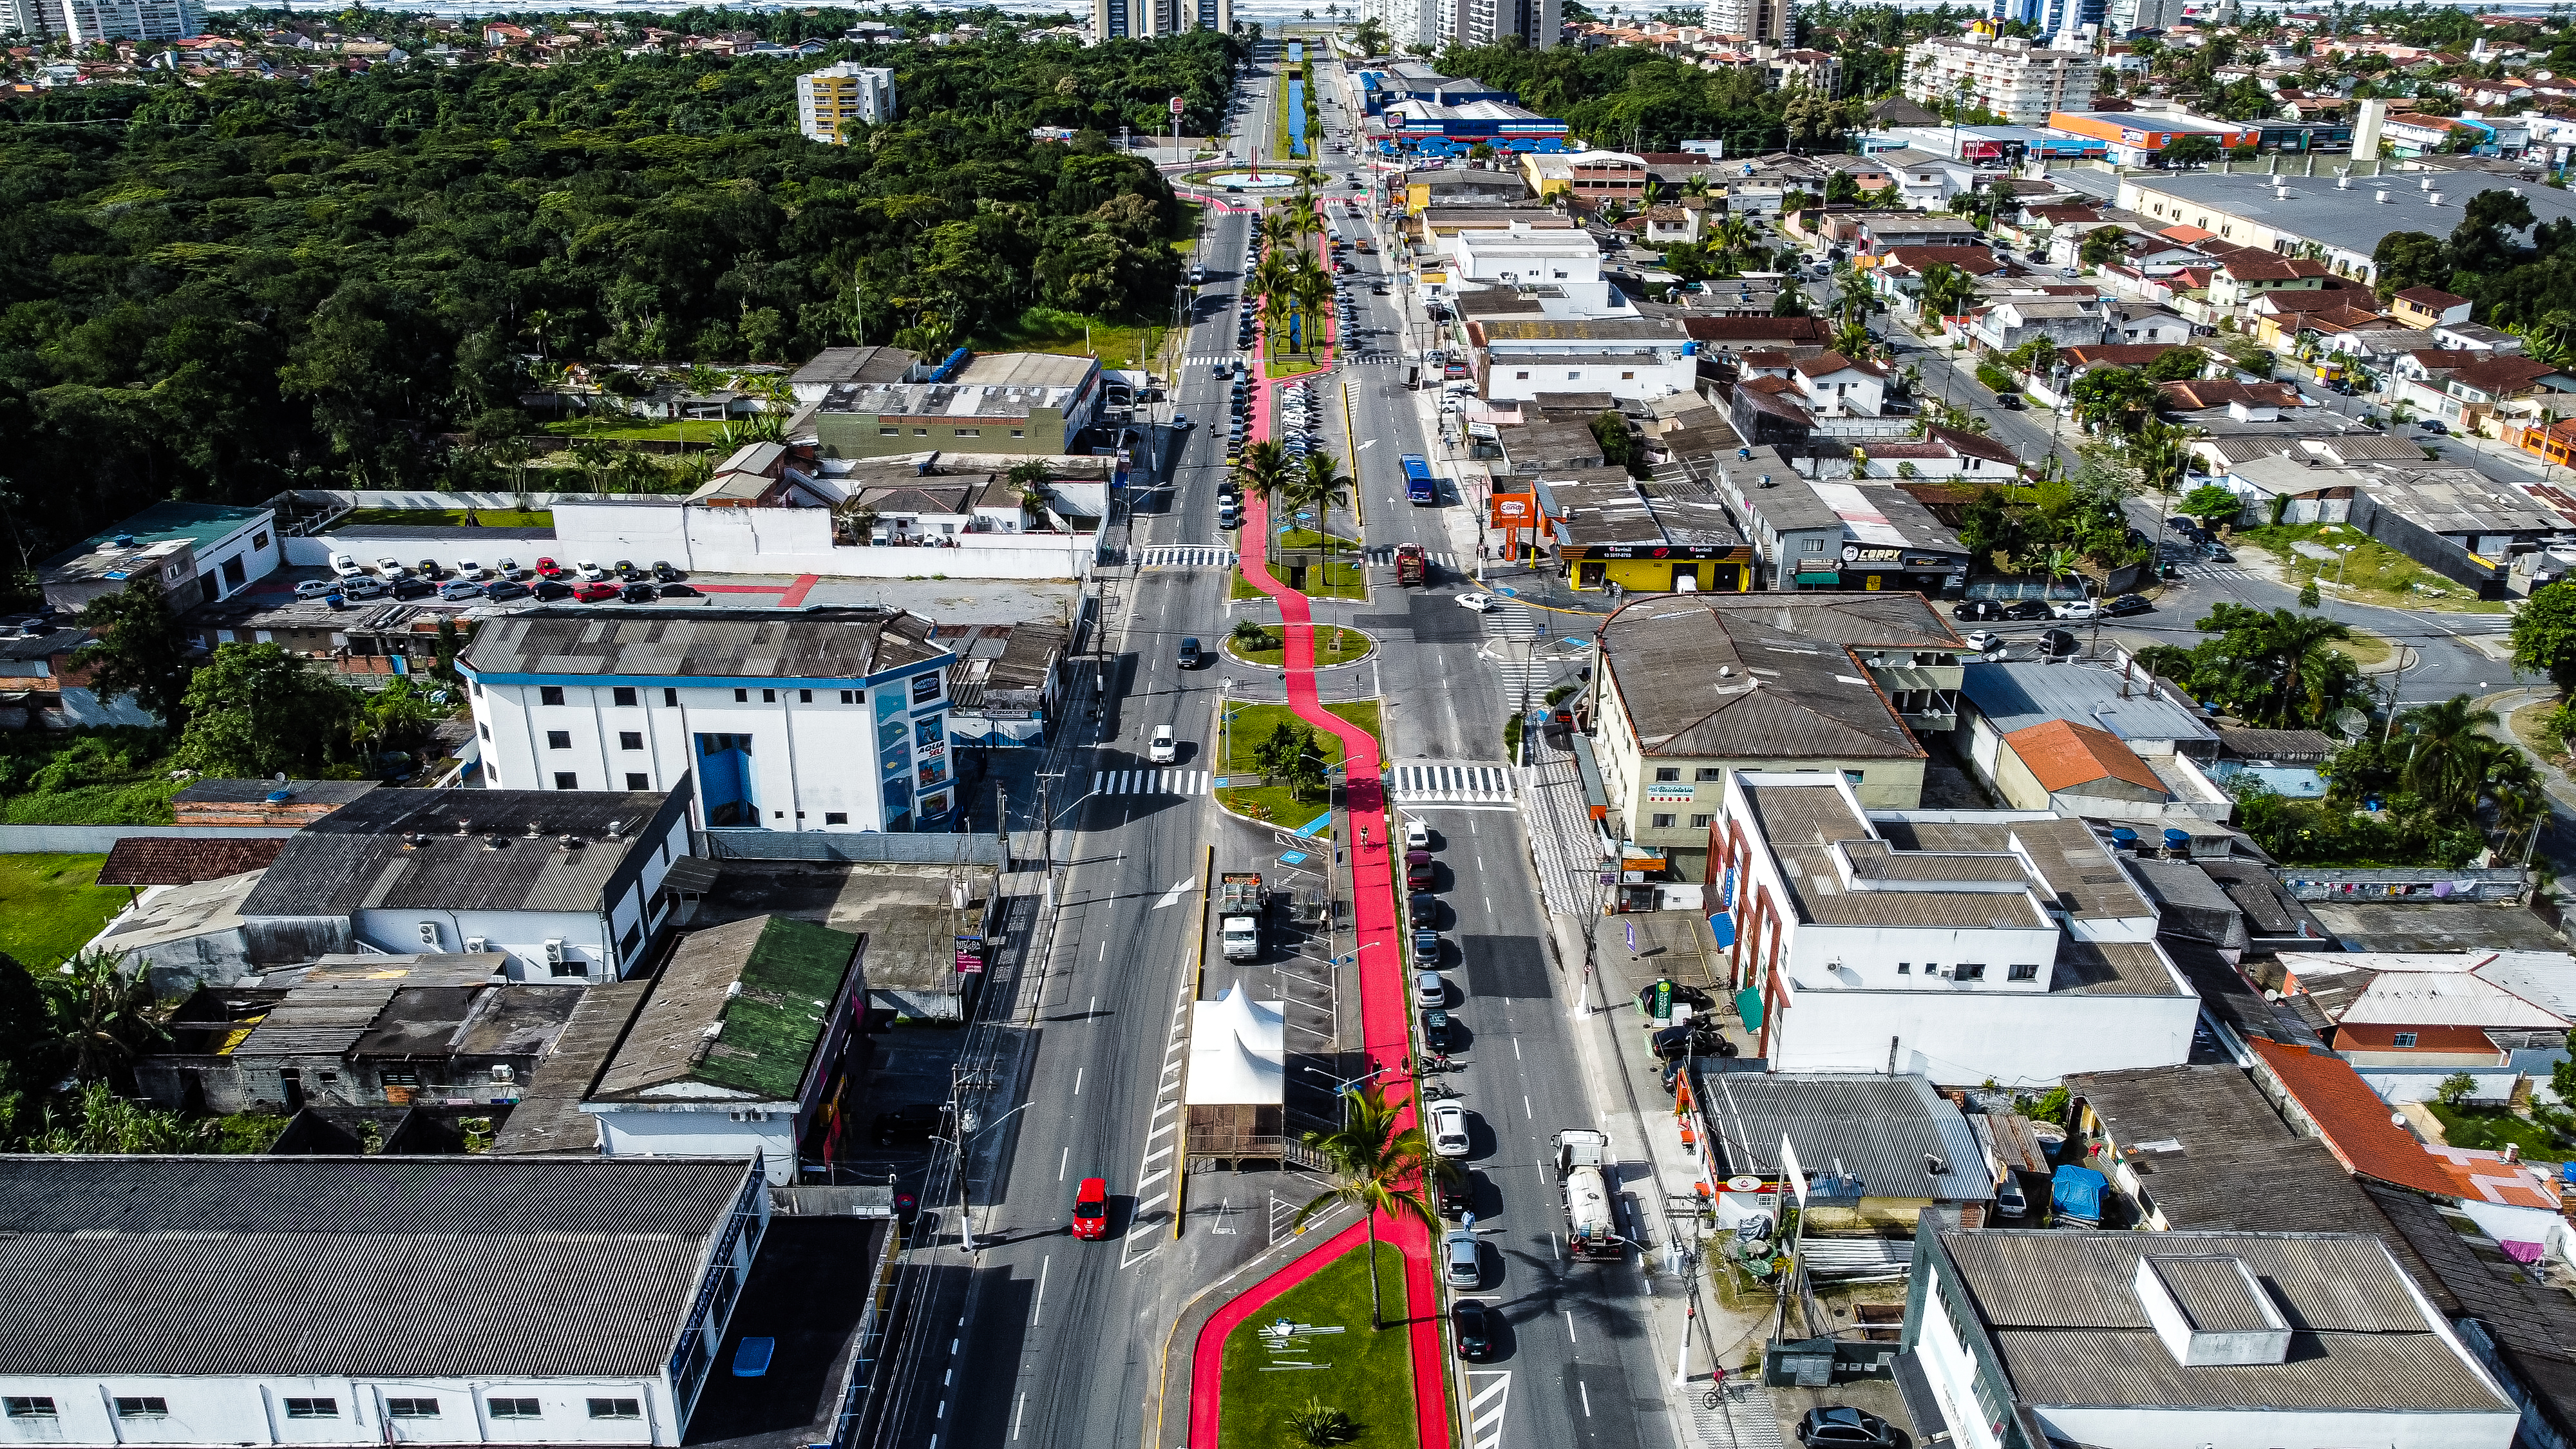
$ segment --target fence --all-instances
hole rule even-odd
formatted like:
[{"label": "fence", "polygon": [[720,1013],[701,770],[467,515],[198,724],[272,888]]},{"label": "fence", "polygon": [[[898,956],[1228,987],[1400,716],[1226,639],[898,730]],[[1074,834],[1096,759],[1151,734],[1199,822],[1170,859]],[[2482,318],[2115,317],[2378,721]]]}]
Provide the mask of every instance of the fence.
[{"label": "fence", "polygon": [[2462,868],[2332,869],[2293,866],[2272,869],[2294,898],[2303,902],[2411,900],[2419,901],[2506,902],[2521,900],[2529,887],[2527,873],[2520,868]]},{"label": "fence", "polygon": [[284,838],[298,833],[293,827],[178,826],[167,824],[129,824],[125,825],[0,825],[0,854],[104,853],[123,840],[131,838],[198,838],[205,839]]},{"label": "fence", "polygon": [[935,833],[854,833],[778,831],[744,827],[722,827],[696,831],[697,853],[712,859],[779,860],[1001,867],[1004,863],[1002,844],[993,836]]}]

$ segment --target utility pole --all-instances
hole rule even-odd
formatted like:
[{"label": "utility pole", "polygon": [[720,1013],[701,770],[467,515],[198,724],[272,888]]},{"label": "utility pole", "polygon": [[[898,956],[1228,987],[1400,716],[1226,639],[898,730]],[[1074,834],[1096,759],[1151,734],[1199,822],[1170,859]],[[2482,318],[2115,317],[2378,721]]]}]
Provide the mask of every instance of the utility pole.
[{"label": "utility pole", "polygon": [[1013,866],[1008,818],[1008,807],[1009,803],[1007,785],[997,782],[997,837],[1001,850],[1001,870],[1005,875],[1012,871]]}]

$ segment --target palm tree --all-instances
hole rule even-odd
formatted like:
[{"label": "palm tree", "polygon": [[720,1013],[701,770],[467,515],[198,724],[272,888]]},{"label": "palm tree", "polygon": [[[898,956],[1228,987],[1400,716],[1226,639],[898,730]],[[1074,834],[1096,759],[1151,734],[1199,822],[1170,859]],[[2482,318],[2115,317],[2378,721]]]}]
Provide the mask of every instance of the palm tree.
[{"label": "palm tree", "polygon": [[2317,614],[2302,615],[2285,608],[2273,610],[2263,629],[2263,653],[2272,664],[2276,696],[2272,715],[2284,727],[2302,718],[2298,705],[2306,704],[2305,719],[2321,718],[2329,684],[2349,685],[2351,666],[2349,658],[2325,647],[2328,643],[2351,638],[2350,627]]},{"label": "palm tree", "polygon": [[1348,508],[1355,480],[1342,471],[1340,459],[1319,450],[1306,455],[1302,471],[1287,480],[1282,494],[1292,509],[1312,510],[1326,556],[1325,579],[1329,585],[1334,535],[1331,530],[1331,513],[1335,508]]},{"label": "palm tree", "polygon": [[1047,466],[1043,461],[1032,458],[1013,464],[1006,474],[1006,480],[1016,489],[1021,508],[1033,512],[1042,509],[1050,476]]},{"label": "palm tree", "polygon": [[2441,702],[2409,710],[2400,718],[2413,738],[2413,747],[2399,774],[2403,785],[2441,813],[2455,813],[2463,795],[2473,809],[2476,789],[2482,782],[2487,761],[2480,756],[2481,730],[2499,720],[2494,710],[2476,708],[2471,697],[2463,693]]},{"label": "palm tree", "polygon": [[[1245,494],[1259,497],[1265,502],[1265,514],[1272,511],[1288,475],[1288,456],[1284,445],[1274,439],[1250,443],[1243,451],[1237,469],[1238,480]],[[1264,545],[1267,558],[1268,539],[1265,535]]]},{"label": "palm tree", "polygon": [[148,983],[139,969],[129,976],[121,969],[127,960],[123,952],[93,949],[81,952],[64,963],[57,978],[45,981],[53,1034],[75,1077],[85,1085],[103,1083],[131,1088],[133,1059],[145,1048],[166,1040],[167,1032]]},{"label": "palm tree", "polygon": [[1360,1210],[1367,1235],[1373,1330],[1384,1328],[1376,1255],[1375,1216],[1409,1217],[1436,1232],[1437,1217],[1423,1190],[1425,1176],[1454,1177],[1457,1170],[1449,1161],[1430,1155],[1421,1129],[1397,1125],[1400,1108],[1390,1107],[1373,1079],[1357,1093],[1346,1094],[1344,1126],[1330,1133],[1306,1133],[1303,1141],[1326,1158],[1334,1185],[1302,1207],[1294,1220],[1298,1227],[1326,1208],[1345,1203]]},{"label": "palm tree", "polygon": [[1867,360],[1870,355],[1871,344],[1866,326],[1858,320],[1846,320],[1836,332],[1834,339],[1834,349],[1846,357],[1856,360]]},{"label": "palm tree", "polygon": [[1310,258],[1303,261],[1294,281],[1294,296],[1306,319],[1305,350],[1310,354],[1320,351],[1322,330],[1321,320],[1327,313],[1335,290],[1331,280]]}]

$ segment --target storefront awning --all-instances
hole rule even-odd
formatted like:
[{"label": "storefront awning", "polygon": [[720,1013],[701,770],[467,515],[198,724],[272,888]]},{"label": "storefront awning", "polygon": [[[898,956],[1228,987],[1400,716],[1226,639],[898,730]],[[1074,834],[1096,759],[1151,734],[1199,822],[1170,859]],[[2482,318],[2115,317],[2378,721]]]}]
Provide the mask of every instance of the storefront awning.
[{"label": "storefront awning", "polygon": [[1593,746],[1589,737],[1581,732],[1571,736],[1575,761],[1584,798],[1590,817],[1596,821],[1605,817],[1609,804]]},{"label": "storefront awning", "polygon": [[1739,1015],[1748,1031],[1757,1032],[1762,1030],[1763,1003],[1757,988],[1747,987],[1736,993],[1735,1002]]}]

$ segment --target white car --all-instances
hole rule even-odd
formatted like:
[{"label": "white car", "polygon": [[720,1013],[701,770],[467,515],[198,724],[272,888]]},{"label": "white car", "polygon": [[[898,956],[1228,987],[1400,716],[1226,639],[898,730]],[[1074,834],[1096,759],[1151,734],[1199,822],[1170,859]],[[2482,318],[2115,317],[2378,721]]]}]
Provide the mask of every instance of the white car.
[{"label": "white car", "polygon": [[484,576],[485,570],[476,560],[461,559],[455,562],[453,571],[456,578],[463,580],[479,580]]},{"label": "white car", "polygon": [[389,581],[401,578],[409,572],[408,567],[395,558],[385,557],[377,560],[377,567],[385,579]]},{"label": "white car", "polygon": [[1405,847],[1408,851],[1419,849],[1431,849],[1430,833],[1426,824],[1418,819],[1408,819],[1405,828]]},{"label": "white car", "polygon": [[1424,969],[1415,974],[1415,989],[1417,1005],[1427,1009],[1436,1009],[1445,1006],[1447,998],[1447,980],[1440,972]]},{"label": "white car", "polygon": [[1149,740],[1148,751],[1149,762],[1156,764],[1169,764],[1175,761],[1177,754],[1177,745],[1174,727],[1168,724],[1156,726]]},{"label": "white car", "polygon": [[517,561],[510,557],[502,557],[497,562],[496,567],[501,577],[513,580],[523,578],[523,570]]},{"label": "white car", "polygon": [[1964,636],[1964,640],[1971,649],[1980,653],[1990,652],[2002,646],[2003,640],[1990,630],[1971,630]]},{"label": "white car", "polygon": [[606,572],[592,560],[578,560],[573,566],[576,573],[586,581],[604,581],[607,576]]},{"label": "white car", "polygon": [[1454,1101],[1443,1101],[1433,1106],[1429,1115],[1429,1137],[1434,1153],[1445,1158],[1464,1157],[1470,1149],[1467,1112]]},{"label": "white car", "polygon": [[2055,617],[2060,620],[2090,620],[2099,616],[2101,611],[2094,601],[2087,599],[2059,603],[2052,606]]},{"label": "white car", "polygon": [[389,590],[387,584],[371,576],[362,575],[348,581],[345,591],[347,598],[371,598],[381,596]]},{"label": "white car", "polygon": [[315,599],[342,591],[345,586],[343,581],[337,578],[328,580],[318,579],[306,580],[297,584],[294,592],[298,599]]},{"label": "white car", "polygon": [[344,579],[353,578],[363,574],[364,570],[357,562],[352,554],[345,553],[335,553],[330,556],[329,566],[335,574]]},{"label": "white car", "polygon": [[1501,601],[1497,596],[1482,592],[1468,592],[1456,596],[1456,603],[1461,607],[1480,614],[1486,613],[1496,607]]}]

